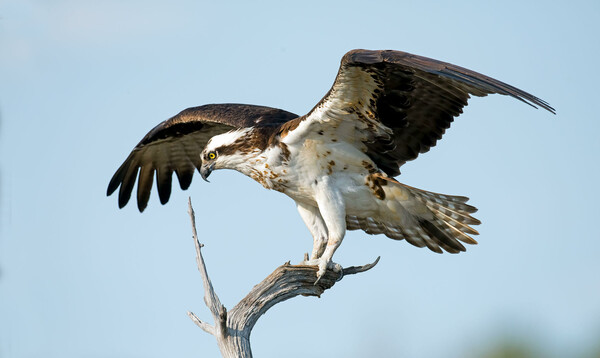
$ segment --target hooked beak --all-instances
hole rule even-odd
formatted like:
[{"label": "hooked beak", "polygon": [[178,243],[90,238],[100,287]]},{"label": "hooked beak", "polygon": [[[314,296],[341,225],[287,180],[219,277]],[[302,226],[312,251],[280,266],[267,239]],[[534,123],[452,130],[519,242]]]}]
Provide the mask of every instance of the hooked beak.
[{"label": "hooked beak", "polygon": [[215,164],[213,163],[209,164],[203,164],[200,169],[200,174],[202,178],[203,179],[207,182],[209,182],[207,179],[213,170]]}]

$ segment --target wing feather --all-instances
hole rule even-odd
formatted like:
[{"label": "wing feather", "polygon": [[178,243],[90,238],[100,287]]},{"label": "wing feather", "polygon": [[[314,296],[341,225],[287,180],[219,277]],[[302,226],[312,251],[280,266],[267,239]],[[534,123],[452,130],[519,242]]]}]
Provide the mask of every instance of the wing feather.
[{"label": "wing feather", "polygon": [[130,165],[127,165],[124,170],[122,176],[123,177],[121,185],[119,192],[119,207],[121,208],[125,206],[128,201],[130,197],[135,183],[135,179],[139,168],[135,163],[130,163]]},{"label": "wing feather", "polygon": [[158,192],[160,201],[163,205],[168,202],[171,194],[172,174],[173,172],[168,163],[158,167],[156,171]]},{"label": "wing feather", "polygon": [[294,113],[268,107],[238,104],[212,104],[199,107],[189,108],[156,126],[139,142],[113,176],[107,188],[107,195],[112,195],[120,186],[118,203],[121,208],[127,204],[130,198],[137,178],[139,177],[137,193],[138,209],[142,212],[147,206],[153,184],[153,177],[155,174],[160,201],[163,205],[170,199],[173,171],[177,176],[180,187],[184,190],[190,187],[195,169],[199,169],[202,164],[200,154],[209,140],[214,136],[232,130],[252,126],[276,126],[297,117]]},{"label": "wing feather", "polygon": [[141,167],[138,183],[137,199],[138,205],[138,209],[142,212],[146,207],[150,197],[151,189],[153,184],[153,180],[155,169],[151,166],[147,165]]},{"label": "wing feather", "polygon": [[180,185],[181,190],[187,190],[191,184],[195,168],[191,161],[183,162],[177,169],[176,167],[175,171]]},{"label": "wing feather", "polygon": [[[353,123],[355,132],[360,133],[361,141],[355,142],[387,175],[396,176],[400,174],[399,168],[406,162],[414,159],[421,153],[426,152],[440,140],[455,118],[461,114],[471,95],[482,96],[495,93],[510,96],[535,107],[540,107],[554,113],[554,109],[546,102],[522,90],[482,74],[448,63],[399,51],[352,50],[342,58],[339,71],[332,87],[324,97],[307,115],[286,123],[282,137],[301,127],[305,135],[328,130],[335,134],[342,122]],[[303,120],[310,124],[299,127]]]}]

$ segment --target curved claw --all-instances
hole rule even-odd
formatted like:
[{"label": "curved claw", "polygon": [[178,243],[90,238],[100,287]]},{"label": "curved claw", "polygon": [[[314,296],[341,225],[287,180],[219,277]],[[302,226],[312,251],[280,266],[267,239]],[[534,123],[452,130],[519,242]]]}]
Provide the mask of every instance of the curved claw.
[{"label": "curved claw", "polygon": [[340,276],[336,279],[336,282],[341,280],[343,278],[344,272],[343,268],[340,264],[333,262],[330,260],[324,260],[321,258],[317,260],[319,269],[317,272],[317,279],[314,284],[316,285],[319,281],[320,279],[326,272],[329,269],[335,272],[340,272]]}]

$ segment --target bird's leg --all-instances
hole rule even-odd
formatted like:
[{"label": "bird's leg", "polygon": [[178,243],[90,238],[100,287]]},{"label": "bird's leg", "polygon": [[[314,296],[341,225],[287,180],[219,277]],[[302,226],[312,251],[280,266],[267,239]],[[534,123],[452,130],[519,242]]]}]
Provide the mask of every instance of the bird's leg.
[{"label": "bird's leg", "polygon": [[336,249],[338,248],[342,241],[342,239],[340,236],[339,240],[334,240],[330,237],[328,241],[327,246],[323,254],[320,258],[316,260],[319,268],[317,274],[317,279],[315,283],[318,282],[322,275],[324,275],[327,269],[331,269],[337,272],[342,272],[342,266],[332,261],[332,257]]},{"label": "bird's leg", "polygon": [[316,199],[319,211],[327,229],[328,234],[327,243],[322,255],[317,259],[318,263],[317,282],[326,271],[328,267],[337,271],[341,269],[341,266],[332,262],[332,257],[336,250],[340,245],[345,235],[346,229],[346,220],[345,203],[341,193],[331,182],[330,177],[325,177],[322,181],[317,184]]},{"label": "bird's leg", "polygon": [[319,258],[324,252],[327,242],[328,230],[317,207],[306,205],[301,203],[297,203],[297,208],[300,215],[313,237],[313,248],[310,257],[310,261],[313,261]]},{"label": "bird's leg", "polygon": [[319,236],[319,237],[313,239],[313,249],[310,258],[311,260],[315,260],[321,257],[322,256],[326,246],[327,242],[323,236]]}]

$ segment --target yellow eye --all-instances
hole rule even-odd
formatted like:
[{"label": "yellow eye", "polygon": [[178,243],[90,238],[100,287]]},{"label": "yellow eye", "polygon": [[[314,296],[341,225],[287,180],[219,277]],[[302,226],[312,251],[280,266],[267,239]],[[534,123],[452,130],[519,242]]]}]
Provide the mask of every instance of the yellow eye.
[{"label": "yellow eye", "polygon": [[212,160],[216,158],[216,154],[215,152],[211,152],[209,153],[208,154],[208,159]]}]

